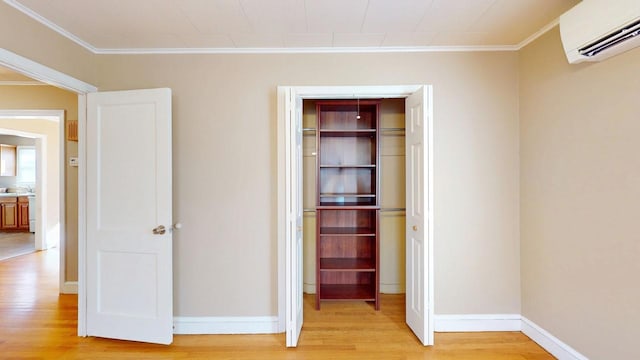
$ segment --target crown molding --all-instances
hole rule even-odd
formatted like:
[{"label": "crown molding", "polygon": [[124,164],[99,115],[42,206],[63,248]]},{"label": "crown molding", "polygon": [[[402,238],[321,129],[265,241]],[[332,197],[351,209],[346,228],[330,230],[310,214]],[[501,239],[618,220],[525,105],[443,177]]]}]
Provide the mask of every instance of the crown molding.
[{"label": "crown molding", "polygon": [[157,54],[305,54],[328,53],[404,53],[427,52],[485,52],[508,51],[516,51],[520,48],[514,45],[509,45],[505,46],[432,46],[410,47],[323,47],[301,48],[138,48],[116,49],[105,49],[97,48],[94,54],[118,54],[122,55]]}]

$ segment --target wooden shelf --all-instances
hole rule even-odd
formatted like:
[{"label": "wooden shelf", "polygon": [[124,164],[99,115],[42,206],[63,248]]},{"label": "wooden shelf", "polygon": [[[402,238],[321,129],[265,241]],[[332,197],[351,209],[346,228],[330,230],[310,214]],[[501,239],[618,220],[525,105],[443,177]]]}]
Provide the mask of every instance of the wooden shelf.
[{"label": "wooden shelf", "polygon": [[320,236],[376,236],[376,230],[368,227],[320,227]]},{"label": "wooden shelf", "polygon": [[320,286],[321,294],[320,300],[348,300],[371,301],[376,301],[376,294],[375,287],[367,284],[363,285],[359,284],[326,284]]},{"label": "wooden shelf", "polygon": [[368,193],[319,193],[319,207],[331,206],[332,207],[344,207],[342,208],[351,207],[374,207],[377,202],[377,195]]},{"label": "wooden shelf", "polygon": [[319,166],[321,169],[324,168],[345,168],[366,169],[375,169],[377,165],[373,164],[353,165],[349,165],[329,164],[324,164]]},{"label": "wooden shelf", "polygon": [[320,206],[317,206],[317,209],[345,208],[358,208],[356,207],[364,208],[368,208],[372,209],[379,208],[373,204],[375,203],[375,199],[366,199],[366,198],[362,201],[346,201],[342,202],[336,201],[329,201],[325,198],[325,199],[321,200]]},{"label": "wooden shelf", "polygon": [[374,194],[367,194],[347,193],[321,193],[320,195],[321,199],[323,197],[347,197],[366,198],[374,198],[377,196]]},{"label": "wooden shelf", "polygon": [[377,132],[376,129],[348,129],[344,130],[340,129],[341,130],[335,129],[321,129],[318,134],[322,137],[368,137],[375,136]]},{"label": "wooden shelf", "polygon": [[375,263],[375,259],[367,258],[320,258],[320,271],[363,271],[372,272],[376,271]]},{"label": "wooden shelf", "polygon": [[316,210],[331,210],[342,209],[346,210],[351,209],[361,209],[376,210],[381,208],[379,206],[354,202],[334,202],[322,201],[320,205],[316,206]]}]

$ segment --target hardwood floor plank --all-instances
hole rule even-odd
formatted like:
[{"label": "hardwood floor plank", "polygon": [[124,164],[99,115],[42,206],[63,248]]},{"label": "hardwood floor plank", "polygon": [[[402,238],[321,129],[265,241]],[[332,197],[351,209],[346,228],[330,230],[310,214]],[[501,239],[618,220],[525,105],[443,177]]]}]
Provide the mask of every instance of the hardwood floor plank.
[{"label": "hardwood floor plank", "polygon": [[520,332],[450,333],[436,333],[435,347],[423,347],[404,323],[404,296],[381,295],[381,311],[375,311],[372,305],[362,302],[324,302],[321,310],[316,312],[314,296],[306,295],[304,299],[305,321],[298,348],[286,348],[284,334],[251,335],[176,335],[172,345],[168,346],[95,338],[77,338],[77,295],[58,295],[57,249],[21,256],[0,262],[0,359],[138,359],[173,359],[180,360],[219,359],[252,360],[258,359],[311,360],[365,359],[372,360],[549,360],[554,358]]}]

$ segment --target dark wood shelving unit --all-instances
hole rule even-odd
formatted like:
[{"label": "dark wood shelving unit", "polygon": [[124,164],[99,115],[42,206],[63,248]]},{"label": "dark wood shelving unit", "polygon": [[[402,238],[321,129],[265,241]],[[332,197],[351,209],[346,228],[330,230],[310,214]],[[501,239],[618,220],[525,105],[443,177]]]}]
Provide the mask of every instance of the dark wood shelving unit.
[{"label": "dark wood shelving unit", "polygon": [[316,309],[320,309],[321,302],[347,300],[373,302],[375,309],[379,309],[379,145],[379,100],[336,100],[316,102],[316,108],[318,129],[316,133],[317,154],[316,193],[316,224]]}]

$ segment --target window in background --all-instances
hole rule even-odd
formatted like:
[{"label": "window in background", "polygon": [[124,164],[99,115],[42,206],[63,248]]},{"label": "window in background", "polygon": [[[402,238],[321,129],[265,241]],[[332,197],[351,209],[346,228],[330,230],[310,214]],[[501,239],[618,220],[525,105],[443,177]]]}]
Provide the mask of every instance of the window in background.
[{"label": "window in background", "polygon": [[34,146],[18,146],[17,149],[17,180],[16,178],[17,185],[33,187],[35,186],[36,178],[36,152]]}]

